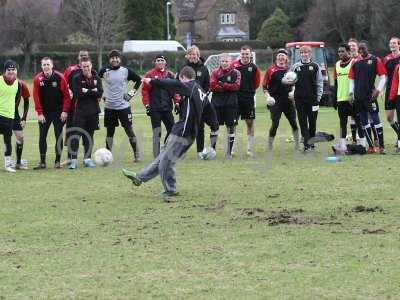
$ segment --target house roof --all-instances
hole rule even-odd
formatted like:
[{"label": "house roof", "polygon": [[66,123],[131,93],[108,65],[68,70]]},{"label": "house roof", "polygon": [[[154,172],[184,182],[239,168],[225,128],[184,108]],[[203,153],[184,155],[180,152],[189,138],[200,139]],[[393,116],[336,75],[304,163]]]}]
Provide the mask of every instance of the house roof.
[{"label": "house roof", "polygon": [[214,5],[216,4],[217,0],[176,0],[178,20],[181,21],[187,21],[200,20],[205,19]]}]

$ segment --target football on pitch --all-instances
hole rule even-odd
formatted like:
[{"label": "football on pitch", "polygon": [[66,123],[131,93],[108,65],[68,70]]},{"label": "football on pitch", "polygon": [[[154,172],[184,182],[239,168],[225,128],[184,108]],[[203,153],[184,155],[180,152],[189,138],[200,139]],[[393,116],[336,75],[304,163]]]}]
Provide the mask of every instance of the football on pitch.
[{"label": "football on pitch", "polygon": [[97,150],[94,155],[96,165],[101,166],[106,166],[110,165],[113,161],[113,157],[112,152],[105,148],[101,148]]},{"label": "football on pitch", "polygon": [[282,79],[282,83],[287,84],[294,84],[296,83],[298,78],[296,73],[292,71],[287,71]]},{"label": "football on pitch", "polygon": [[211,147],[206,147],[202,152],[201,158],[204,160],[210,160],[215,159],[216,155],[216,150]]}]

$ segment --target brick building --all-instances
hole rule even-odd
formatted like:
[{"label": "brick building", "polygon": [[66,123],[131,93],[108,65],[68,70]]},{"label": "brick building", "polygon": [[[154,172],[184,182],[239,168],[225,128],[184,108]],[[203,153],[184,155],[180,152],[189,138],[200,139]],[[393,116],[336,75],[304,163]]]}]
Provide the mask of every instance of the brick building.
[{"label": "brick building", "polygon": [[177,31],[176,36],[178,40],[185,41],[187,32],[191,33],[193,42],[204,41],[243,41],[249,39],[249,12],[246,8],[243,0],[172,0],[172,9],[175,19]]}]

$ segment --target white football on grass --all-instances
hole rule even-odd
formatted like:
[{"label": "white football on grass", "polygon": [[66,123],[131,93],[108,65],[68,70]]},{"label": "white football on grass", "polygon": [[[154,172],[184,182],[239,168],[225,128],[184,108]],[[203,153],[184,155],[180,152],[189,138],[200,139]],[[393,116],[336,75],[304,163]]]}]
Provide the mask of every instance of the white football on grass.
[{"label": "white football on grass", "polygon": [[113,161],[113,157],[112,152],[105,148],[101,148],[97,150],[94,155],[96,165],[101,166],[106,166],[110,165]]},{"label": "white football on grass", "polygon": [[204,150],[202,152],[201,158],[204,160],[210,160],[215,159],[216,155],[216,150],[211,147],[206,147],[208,148],[204,148]]}]

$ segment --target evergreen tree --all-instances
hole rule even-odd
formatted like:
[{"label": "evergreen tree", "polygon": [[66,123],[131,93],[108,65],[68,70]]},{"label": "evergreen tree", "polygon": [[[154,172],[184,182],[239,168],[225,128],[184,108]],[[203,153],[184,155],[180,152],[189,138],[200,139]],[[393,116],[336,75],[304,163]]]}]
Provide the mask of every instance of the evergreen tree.
[{"label": "evergreen tree", "polygon": [[291,28],[289,24],[289,17],[284,13],[282,9],[276,8],[273,14],[269,18],[265,20],[258,34],[257,38],[268,43],[271,48],[275,48],[284,47],[285,43],[293,39],[293,36],[291,32]]},{"label": "evergreen tree", "polygon": [[[133,39],[137,40],[141,39],[146,40],[150,40],[154,39],[158,40],[162,40],[166,39],[167,35],[166,6],[168,1],[160,0],[153,0],[139,1],[125,0],[125,15],[126,23],[130,24],[127,34],[127,39]],[[172,38],[174,37],[175,33],[174,21],[171,12],[170,15],[170,29]]]},{"label": "evergreen tree", "polygon": [[312,6],[315,0],[254,0],[253,9],[255,12],[250,21],[250,38],[255,39],[257,35],[261,28],[263,22],[267,18],[274,12],[276,8],[281,8],[289,18],[289,24],[293,31],[295,39],[301,39],[299,32],[297,29],[302,22],[306,19],[308,11]]}]

